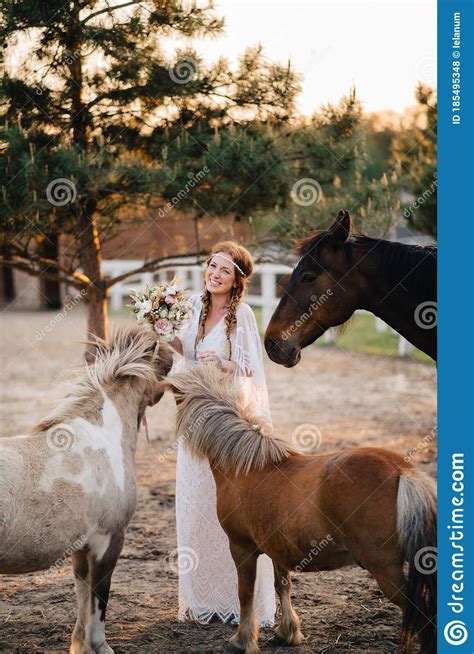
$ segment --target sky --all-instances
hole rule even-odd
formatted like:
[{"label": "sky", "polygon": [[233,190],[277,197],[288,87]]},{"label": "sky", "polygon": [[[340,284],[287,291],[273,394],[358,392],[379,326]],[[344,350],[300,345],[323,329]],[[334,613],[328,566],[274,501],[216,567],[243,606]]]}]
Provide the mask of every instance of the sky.
[{"label": "sky", "polygon": [[[216,14],[226,19],[225,31],[220,37],[192,39],[177,42],[173,39],[164,39],[160,44],[172,60],[177,45],[192,45],[208,64],[223,56],[234,64],[246,47],[262,44],[269,59],[285,64],[290,60],[295,70],[303,75],[302,92],[298,97],[298,110],[307,116],[328,102],[336,102],[355,85],[358,97],[368,112],[393,112],[402,113],[405,108],[415,104],[414,94],[417,83],[421,81],[434,87],[436,83],[436,0],[370,0],[292,0],[214,0]],[[28,56],[27,40],[24,47],[12,50],[10,61],[13,68],[22,66],[23,59]]]},{"label": "sky", "polygon": [[285,0],[215,0],[216,12],[226,19],[225,34],[214,40],[202,39],[191,42],[208,63],[223,55],[233,63],[246,47],[261,43],[270,59],[286,63],[290,58],[296,71],[304,74],[303,89],[298,104],[300,111],[308,115],[328,101],[337,102],[354,84],[367,112],[391,110],[401,113],[405,107],[414,105],[414,91],[418,80],[435,87],[436,81],[436,0],[421,0],[417,2],[406,0],[375,0],[368,2],[357,0],[314,0],[305,2]]}]

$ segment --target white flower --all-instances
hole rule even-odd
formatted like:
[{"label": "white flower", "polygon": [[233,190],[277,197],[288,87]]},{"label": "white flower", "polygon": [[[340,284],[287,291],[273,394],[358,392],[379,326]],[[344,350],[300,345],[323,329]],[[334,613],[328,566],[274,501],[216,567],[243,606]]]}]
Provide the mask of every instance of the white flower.
[{"label": "white flower", "polygon": [[152,302],[147,299],[136,302],[136,306],[137,306],[139,310],[137,314],[137,320],[140,320],[144,318],[145,314],[149,313],[151,311],[152,307]]}]

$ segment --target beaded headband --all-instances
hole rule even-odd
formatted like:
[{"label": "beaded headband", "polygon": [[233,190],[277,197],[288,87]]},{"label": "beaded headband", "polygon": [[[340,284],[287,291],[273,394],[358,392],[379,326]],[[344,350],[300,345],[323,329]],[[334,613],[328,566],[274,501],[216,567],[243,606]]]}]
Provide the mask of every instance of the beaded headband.
[{"label": "beaded headband", "polygon": [[231,258],[223,254],[219,253],[216,253],[211,256],[215,257],[219,257],[224,259],[229,262],[239,271],[242,276],[246,277],[246,275],[237,263]]}]

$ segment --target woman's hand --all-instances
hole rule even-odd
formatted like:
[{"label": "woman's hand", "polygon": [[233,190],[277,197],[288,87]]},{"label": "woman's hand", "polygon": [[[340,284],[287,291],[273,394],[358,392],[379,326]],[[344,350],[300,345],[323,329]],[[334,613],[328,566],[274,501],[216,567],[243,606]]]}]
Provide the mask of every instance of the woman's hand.
[{"label": "woman's hand", "polygon": [[223,363],[220,357],[214,351],[208,350],[196,353],[196,360],[202,363],[208,363],[213,364],[219,369],[223,370]]},{"label": "woman's hand", "polygon": [[234,373],[236,369],[236,363],[233,361],[225,360],[218,356],[216,352],[209,350],[204,351],[196,353],[196,360],[201,363],[214,364],[220,371],[227,373]]}]

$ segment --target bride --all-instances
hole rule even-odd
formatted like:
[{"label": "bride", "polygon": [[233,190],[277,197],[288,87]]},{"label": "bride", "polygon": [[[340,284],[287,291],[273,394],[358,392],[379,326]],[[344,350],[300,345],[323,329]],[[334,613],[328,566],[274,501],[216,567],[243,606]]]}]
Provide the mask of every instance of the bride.
[{"label": "bride", "polygon": [[[195,309],[190,324],[180,337],[170,343],[183,357],[177,364],[178,370],[201,363],[213,364],[225,373],[234,375],[254,413],[264,417],[270,422],[269,404],[264,373],[261,341],[252,309],[242,299],[253,271],[253,261],[250,253],[242,246],[230,240],[216,244],[207,262],[203,293],[189,298]],[[179,584],[179,620],[193,619],[206,624],[216,617],[224,622],[239,620],[239,606],[236,569],[230,553],[228,539],[219,522],[216,511],[216,488],[208,460],[196,460],[179,438],[177,455],[176,504]],[[274,579],[272,560],[267,556],[262,554],[258,559],[255,604],[260,625],[273,626],[275,607]]]}]

